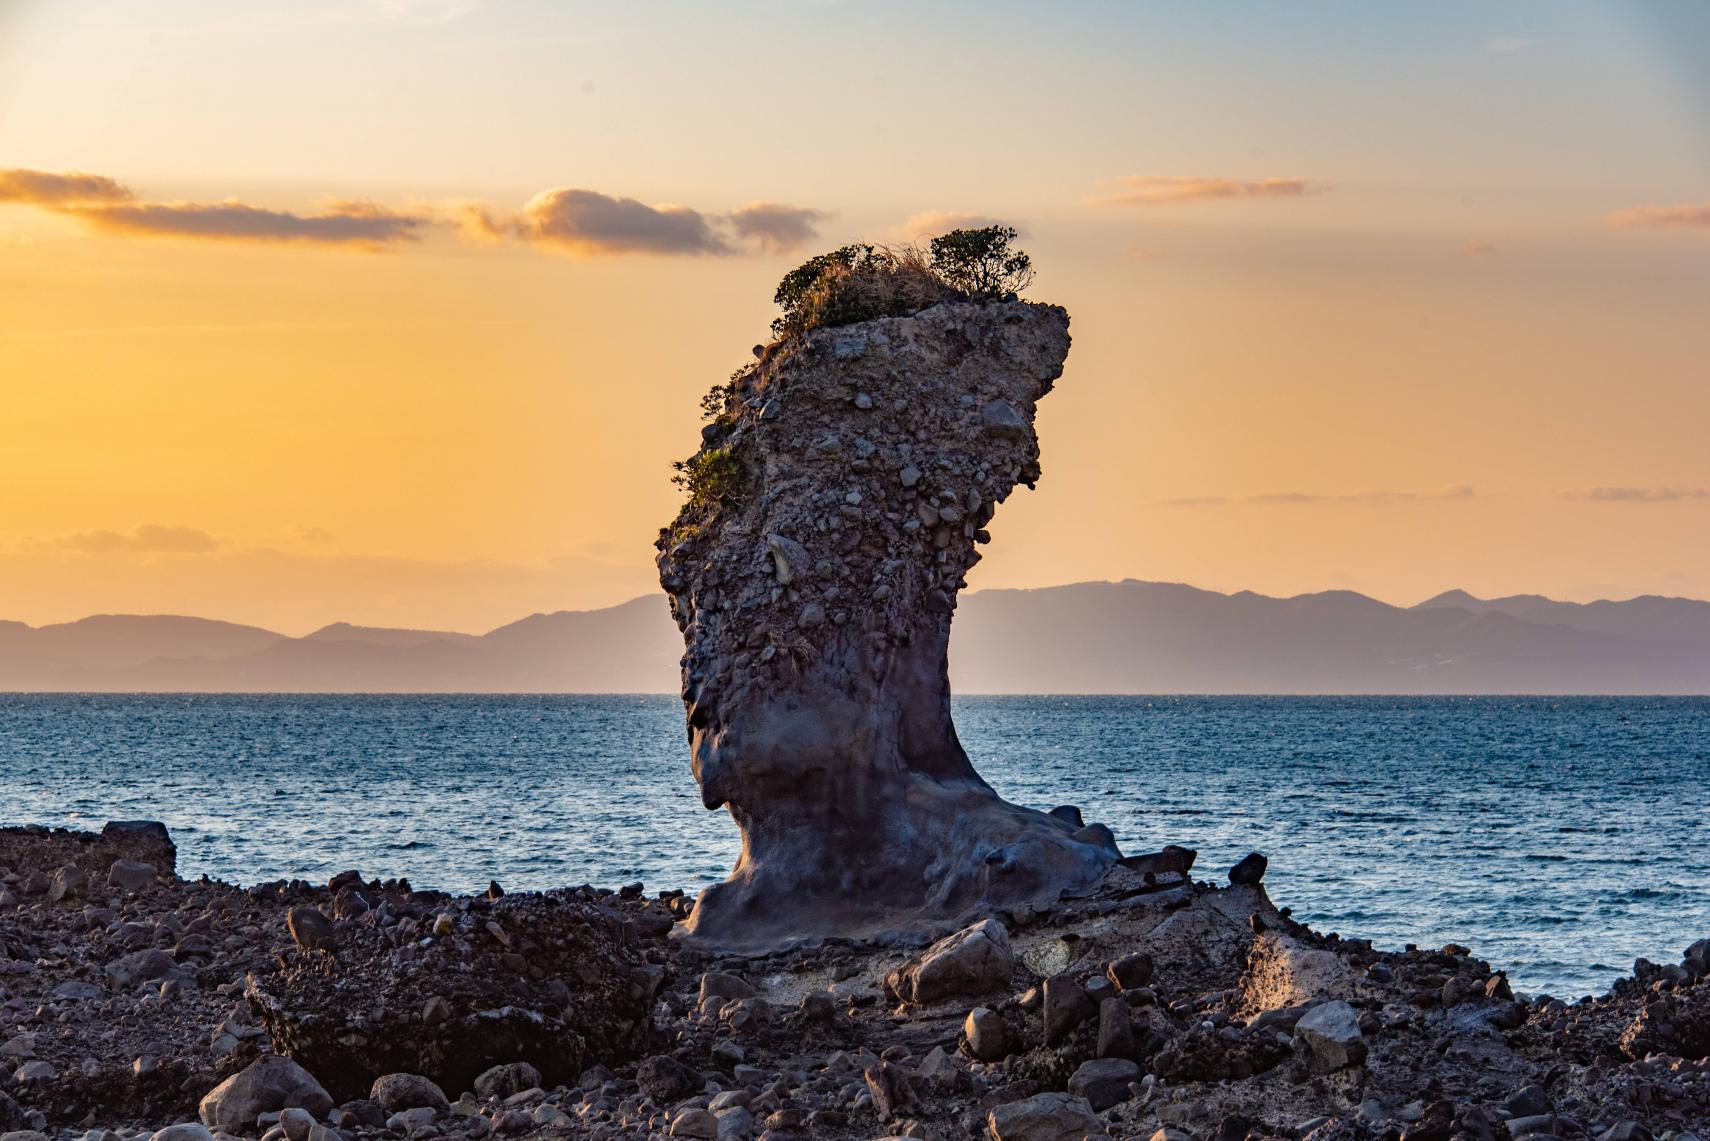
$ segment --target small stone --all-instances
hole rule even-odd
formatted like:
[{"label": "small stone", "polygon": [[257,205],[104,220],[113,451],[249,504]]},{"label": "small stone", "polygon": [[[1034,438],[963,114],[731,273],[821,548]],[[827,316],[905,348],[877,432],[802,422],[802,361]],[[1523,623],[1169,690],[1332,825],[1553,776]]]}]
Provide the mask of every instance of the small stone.
[{"label": "small stone", "polygon": [[46,892],[48,900],[56,902],[69,898],[81,896],[85,891],[87,884],[87,876],[81,868],[74,864],[59,867],[51,875]]},{"label": "small stone", "polygon": [[436,995],[428,999],[423,1008],[422,1017],[424,1024],[431,1026],[438,1025],[449,1021],[452,1016],[452,1008],[448,1000],[441,996]]},{"label": "small stone", "polygon": [[299,1107],[289,1107],[279,1112],[279,1124],[289,1141],[308,1141],[309,1133],[317,1123],[313,1115]]},{"label": "small stone", "polygon": [[51,1081],[58,1077],[59,1071],[52,1063],[44,1060],[37,1060],[24,1063],[13,1073],[13,1080],[20,1085]]},{"label": "small stone", "polygon": [[178,1123],[164,1128],[155,1132],[150,1136],[149,1141],[213,1141],[213,1134],[203,1125],[195,1123]]},{"label": "small stone", "polygon": [[433,1126],[437,1113],[433,1108],[423,1106],[399,1111],[388,1117],[385,1124],[387,1129],[414,1135]]},{"label": "small stone", "polygon": [[863,1075],[874,1107],[881,1121],[887,1121],[902,1114],[918,1104],[918,1100],[906,1075],[900,1067],[888,1061],[881,1061],[866,1068]]},{"label": "small stone", "polygon": [[685,1109],[676,1115],[671,1121],[669,1132],[670,1136],[707,1139],[715,1139],[719,1136],[718,1121],[713,1113],[703,1108],[693,1107]]},{"label": "small stone", "polygon": [[1119,1058],[1098,1058],[1083,1063],[1069,1079],[1068,1090],[1070,1094],[1085,1098],[1095,1113],[1099,1112],[1128,1099],[1128,1084],[1137,1080],[1141,1077],[1138,1065],[1131,1060]]},{"label": "small stone", "polygon": [[863,392],[856,395],[853,402],[856,408],[862,410],[869,410],[873,408],[874,404],[873,398],[868,394]]},{"label": "small stone", "polygon": [[1135,952],[1123,956],[1109,963],[1106,970],[1108,978],[1120,989],[1125,992],[1147,986],[1153,977],[1154,965],[1151,955],[1143,952]]},{"label": "small stone", "polygon": [[474,1079],[473,1090],[481,1098],[504,1098],[540,1086],[542,1079],[539,1070],[528,1062],[515,1062],[491,1067]]},{"label": "small stone", "polygon": [[642,1092],[655,1101],[664,1104],[675,1103],[700,1092],[706,1083],[700,1073],[677,1059],[666,1055],[655,1055],[642,1061],[637,1068],[636,1080]]},{"label": "small stone", "polygon": [[1028,429],[1028,421],[1014,405],[1004,401],[995,401],[985,405],[981,412],[981,422],[986,433],[997,438],[1018,439],[1025,437]]},{"label": "small stone", "polygon": [[120,988],[129,989],[142,982],[163,978],[176,968],[177,964],[170,954],[162,950],[150,948],[123,956],[105,967],[105,974]]},{"label": "small stone", "polygon": [[317,909],[305,906],[295,906],[288,910],[286,918],[288,931],[298,947],[307,951],[325,950],[332,951],[337,949],[337,935],[332,921]]},{"label": "small stone", "polygon": [[400,1072],[383,1075],[374,1081],[369,1097],[386,1112],[394,1114],[402,1111],[425,1108],[437,1111],[448,1110],[450,1103],[442,1089],[430,1079],[421,1075]]},{"label": "small stone", "polygon": [[904,467],[899,473],[899,481],[904,488],[912,488],[916,486],[922,477],[920,470],[911,464]]}]

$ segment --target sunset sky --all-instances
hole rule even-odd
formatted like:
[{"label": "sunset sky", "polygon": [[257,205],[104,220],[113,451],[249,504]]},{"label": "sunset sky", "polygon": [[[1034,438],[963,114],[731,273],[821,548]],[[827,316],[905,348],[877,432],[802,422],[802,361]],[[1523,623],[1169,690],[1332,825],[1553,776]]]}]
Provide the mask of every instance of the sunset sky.
[{"label": "sunset sky", "polygon": [[1131,577],[1278,594],[1346,587],[1405,604],[1449,588],[1587,599],[1658,592],[1710,598],[1710,4],[1679,3],[892,3],[881,0],[294,0],[0,0],[0,618],[42,623],[113,611],[195,613],[301,633],[331,620],[483,630],[532,611],[602,606],[655,590],[650,544],[678,503],[669,464],[696,447],[699,397],[764,339],[775,280],[809,254],[858,238],[897,241],[986,217],[1017,224],[1040,272],[1030,296],[1069,307],[1075,340],[1065,377],[1040,410],[1045,479],[1001,508],[975,588]]}]

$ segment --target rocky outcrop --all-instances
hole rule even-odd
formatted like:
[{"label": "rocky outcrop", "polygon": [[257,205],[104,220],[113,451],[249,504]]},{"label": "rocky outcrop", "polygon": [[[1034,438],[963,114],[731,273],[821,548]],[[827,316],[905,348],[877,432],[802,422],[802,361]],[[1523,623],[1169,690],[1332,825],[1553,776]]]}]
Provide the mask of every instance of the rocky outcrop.
[{"label": "rocky outcrop", "polygon": [[682,681],[693,767],[707,808],[727,807],[743,832],[744,850],[728,881],[703,891],[687,924],[689,938],[703,946],[753,950],[803,939],[957,921],[996,907],[1050,899],[1096,884],[1118,854],[1108,831],[1006,803],[974,771],[952,726],[946,664],[952,612],[998,503],[1041,474],[1033,412],[1062,370],[1069,344],[1066,312],[1046,304],[945,303],[914,315],[816,331],[777,347],[734,381],[698,455],[687,463],[691,501],[659,541],[659,574],[686,642]]},{"label": "rocky outcrop", "polygon": [[361,886],[377,906],[328,928],[328,941],[282,950],[273,969],[251,973],[246,994],[276,1049],[303,1064],[341,1098],[359,1097],[381,1088],[403,1088],[405,1078],[463,1092],[493,1066],[527,1062],[549,1083],[572,1081],[588,1064],[633,1058],[650,1037],[649,1005],[663,973],[625,946],[622,925],[595,906],[562,896],[508,896],[496,901],[463,900],[442,910],[416,902],[403,947],[382,919],[403,901],[387,901],[377,883]]}]

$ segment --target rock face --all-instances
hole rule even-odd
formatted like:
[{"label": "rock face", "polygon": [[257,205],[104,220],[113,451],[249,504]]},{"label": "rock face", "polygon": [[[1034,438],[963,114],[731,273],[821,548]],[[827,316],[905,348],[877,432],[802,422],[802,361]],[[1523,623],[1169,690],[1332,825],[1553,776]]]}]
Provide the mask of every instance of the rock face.
[{"label": "rock face", "polygon": [[1060,374],[1069,344],[1065,311],[1036,303],[944,303],[915,315],[818,330],[783,344],[736,378],[689,471],[703,473],[680,517],[659,539],[659,570],[685,641],[683,689],[694,772],[707,808],[727,807],[743,832],[744,850],[729,880],[701,893],[686,930],[701,945],[753,951],[815,936],[852,935],[964,919],[993,907],[1044,900],[1095,884],[1118,855],[1109,833],[1005,802],[975,773],[952,726],[946,662],[952,611],[997,504],[1041,474],[1033,421],[1036,404]]},{"label": "rock face", "polygon": [[[337,954],[295,946],[278,954],[275,967],[250,974],[246,996],[265,1026],[274,1048],[307,1066],[341,1100],[362,1097],[385,1075],[421,1076],[455,1095],[471,1088],[478,1077],[495,1066],[526,1061],[541,1081],[567,1083],[593,1062],[615,1063],[638,1054],[650,1035],[648,1011],[658,976],[624,940],[622,928],[611,915],[584,903],[554,895],[541,897],[512,896],[411,926],[418,937],[405,954],[396,950],[371,913],[337,925]],[[434,998],[445,1016],[429,1025],[419,1015]]]}]

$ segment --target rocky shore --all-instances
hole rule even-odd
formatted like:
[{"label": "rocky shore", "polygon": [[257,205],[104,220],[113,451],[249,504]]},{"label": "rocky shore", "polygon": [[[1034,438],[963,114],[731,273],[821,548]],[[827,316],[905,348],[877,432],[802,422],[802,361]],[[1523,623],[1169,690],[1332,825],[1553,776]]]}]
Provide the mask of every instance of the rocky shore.
[{"label": "rocky shore", "polygon": [[1513,994],[1504,975],[1460,946],[1390,951],[1299,925],[1265,895],[1260,857],[1196,883],[1191,853],[1176,848],[1116,864],[1097,887],[1051,906],[997,910],[964,930],[867,941],[828,939],[767,956],[708,955],[671,936],[693,901],[639,886],[456,897],[346,872],[325,883],[228,884],[177,879],[172,841],[159,825],[113,824],[100,834],[0,829],[0,1132],[7,1140],[237,1137],[297,1141],[490,1136],[761,1138],[988,1137],[1003,1141],[1104,1137],[1191,1141],[1286,1139],[1704,1141],[1710,1137],[1710,939],[1693,944],[1680,964],[1640,963],[1605,996],[1573,1002]]}]

